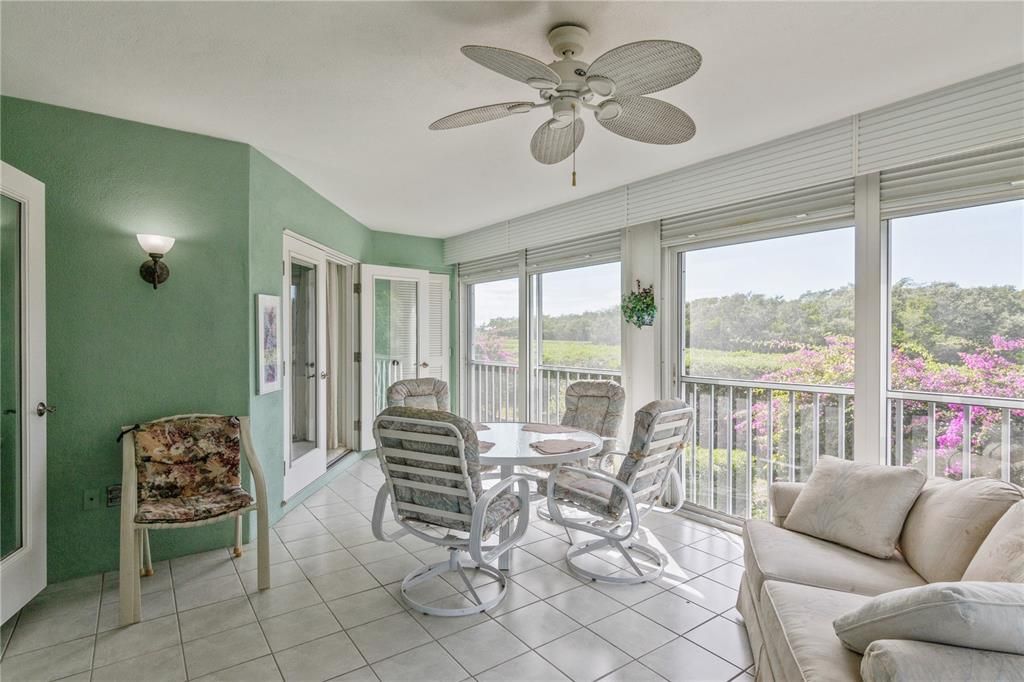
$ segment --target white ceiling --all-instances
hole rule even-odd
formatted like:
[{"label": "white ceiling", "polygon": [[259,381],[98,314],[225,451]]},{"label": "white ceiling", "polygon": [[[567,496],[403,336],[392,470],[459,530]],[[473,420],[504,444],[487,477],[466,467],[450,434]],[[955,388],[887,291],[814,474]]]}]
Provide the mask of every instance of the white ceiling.
[{"label": "white ceiling", "polygon": [[[1024,61],[1024,3],[775,2],[587,3],[289,3],[92,3],[4,2],[0,7],[2,58],[0,89],[5,94],[251,143],[370,228],[430,236],[448,236],[670,170]],[[645,145],[616,137],[591,120],[577,156],[578,187],[570,188],[568,163],[546,167],[531,159],[528,140],[546,116],[542,111],[468,128],[431,133],[426,126],[441,115],[479,105],[530,98],[530,88],[478,66],[460,54],[459,46],[472,43],[515,49],[549,62],[553,58],[544,36],[553,25],[568,21],[585,24],[593,38],[585,62],[620,44],[650,37],[686,41],[703,52],[703,67],[692,79],[657,96],[684,108],[696,121],[698,134],[687,144],[668,147]]]}]

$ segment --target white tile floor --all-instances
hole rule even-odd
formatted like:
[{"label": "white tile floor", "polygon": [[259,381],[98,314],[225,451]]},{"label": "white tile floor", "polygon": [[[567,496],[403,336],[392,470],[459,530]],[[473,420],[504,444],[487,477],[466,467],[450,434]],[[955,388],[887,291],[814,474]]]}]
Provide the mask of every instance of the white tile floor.
[{"label": "white tile floor", "polygon": [[[647,541],[659,543],[673,559],[664,577],[652,585],[620,586],[580,581],[566,571],[564,530],[534,516],[530,532],[514,557],[509,591],[503,603],[485,615],[441,619],[407,611],[398,600],[398,581],[415,566],[445,558],[446,552],[409,536],[396,543],[377,543],[370,532],[369,516],[382,476],[373,459],[358,462],[283,518],[272,532],[272,589],[261,593],[256,590],[254,546],[237,561],[224,549],[158,563],[155,576],[143,579],[144,622],[124,629],[117,628],[117,575],[113,572],[52,585],[3,628],[1,674],[4,682],[24,680],[300,680],[567,680],[749,680],[752,660],[744,629],[734,608],[742,566],[741,538],[677,516],[651,515]],[[455,585],[438,581],[416,596],[445,604],[468,603]],[[595,558],[592,566],[613,574],[623,567]]]}]

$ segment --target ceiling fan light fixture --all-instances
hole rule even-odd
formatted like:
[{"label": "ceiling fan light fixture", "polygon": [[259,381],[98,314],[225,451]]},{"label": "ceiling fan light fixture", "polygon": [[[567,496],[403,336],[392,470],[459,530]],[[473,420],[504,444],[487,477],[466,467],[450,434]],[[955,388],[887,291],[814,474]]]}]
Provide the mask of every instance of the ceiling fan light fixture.
[{"label": "ceiling fan light fixture", "polygon": [[538,90],[544,90],[553,89],[557,87],[559,83],[547,78],[537,77],[532,77],[527,79],[526,84]]},{"label": "ceiling fan light fixture", "polygon": [[614,100],[608,100],[599,104],[595,116],[600,121],[610,121],[619,117],[622,113],[623,109],[621,104]]},{"label": "ceiling fan light fixture", "polygon": [[508,111],[511,113],[518,114],[527,113],[533,110],[533,105],[528,103],[519,103],[513,105],[509,107]]},{"label": "ceiling fan light fixture", "polygon": [[587,78],[587,84],[593,93],[601,97],[607,97],[613,95],[615,91],[615,83],[611,80],[602,76],[594,76]]}]

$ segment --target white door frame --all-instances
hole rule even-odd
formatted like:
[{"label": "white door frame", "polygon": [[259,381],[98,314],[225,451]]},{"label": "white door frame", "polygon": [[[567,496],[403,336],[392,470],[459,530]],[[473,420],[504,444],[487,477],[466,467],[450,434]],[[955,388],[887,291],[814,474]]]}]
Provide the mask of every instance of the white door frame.
[{"label": "white door frame", "polygon": [[43,183],[3,162],[0,171],[0,192],[21,203],[21,320],[22,390],[20,410],[22,429],[22,546],[0,563],[0,622],[5,622],[46,586],[47,567],[46,440],[46,412],[37,417],[35,406],[46,403],[45,275],[45,188]]},{"label": "white door frame", "polygon": [[360,446],[365,450],[376,446],[372,433],[373,420],[376,416],[373,395],[374,388],[375,282],[377,278],[401,281],[411,281],[417,283],[417,327],[416,338],[417,376],[419,376],[419,364],[426,361],[421,355],[427,347],[427,325],[422,322],[427,319],[428,307],[427,293],[429,285],[429,271],[419,269],[361,264],[360,269],[361,292],[360,299],[360,324],[361,346],[360,380],[361,390]]},{"label": "white door frame", "polygon": [[[286,233],[283,240],[282,311],[282,358],[285,369],[283,382],[284,402],[283,456],[284,460],[284,501],[289,499],[326,472],[326,380],[327,354],[326,317],[326,269],[327,261],[325,253],[309,243]],[[316,358],[314,363],[316,408],[316,440],[314,448],[293,463],[291,458],[292,440],[292,387],[294,368],[290,368],[292,349],[291,262],[297,262],[316,268]]]}]

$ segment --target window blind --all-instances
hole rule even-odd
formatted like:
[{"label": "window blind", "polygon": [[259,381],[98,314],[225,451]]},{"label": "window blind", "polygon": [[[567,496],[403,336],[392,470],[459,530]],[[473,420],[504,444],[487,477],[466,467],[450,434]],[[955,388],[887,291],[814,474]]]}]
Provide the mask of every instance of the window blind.
[{"label": "window blind", "polygon": [[509,278],[518,276],[520,262],[523,256],[523,251],[519,251],[466,262],[458,264],[459,279],[463,283],[468,284]]},{"label": "window blind", "polygon": [[913,214],[928,210],[935,210],[1024,198],[1024,142],[1017,142],[976,152],[957,155],[882,172],[880,176],[880,196],[882,217],[889,218]]},{"label": "window blind", "polygon": [[852,178],[789,192],[665,219],[661,223],[662,246],[676,246],[764,231],[776,228],[808,226],[837,227],[852,224],[854,212],[854,182]]},{"label": "window blind", "polygon": [[553,245],[545,246],[526,250],[526,264],[528,272],[572,268],[618,261],[621,257],[621,229],[572,240]]}]

